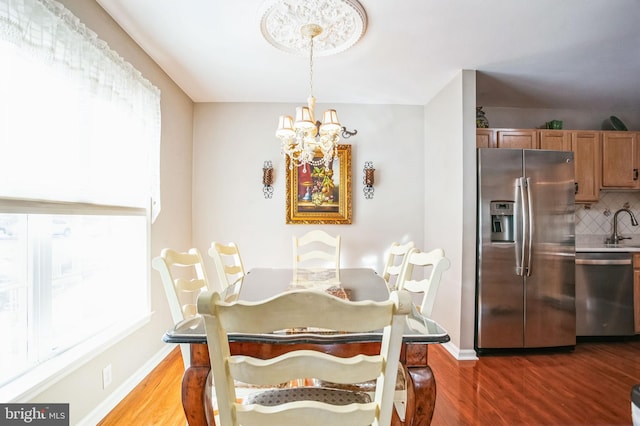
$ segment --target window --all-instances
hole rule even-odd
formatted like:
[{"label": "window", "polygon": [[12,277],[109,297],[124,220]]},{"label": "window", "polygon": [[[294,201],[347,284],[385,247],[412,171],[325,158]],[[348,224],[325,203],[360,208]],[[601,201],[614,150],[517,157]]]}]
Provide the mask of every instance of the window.
[{"label": "window", "polygon": [[0,3],[0,63],[11,65],[0,67],[0,183],[0,279],[0,327],[8,336],[0,347],[0,400],[13,401],[77,360],[85,358],[97,348],[149,317],[148,253],[150,221],[159,213],[160,92],[59,3],[53,0],[14,0]]},{"label": "window", "polygon": [[100,333],[138,320],[148,312],[146,253],[146,215],[107,215],[101,214],[81,215],[5,213],[0,215],[0,323],[5,335],[4,342],[0,347],[0,385],[4,385],[35,367]]}]

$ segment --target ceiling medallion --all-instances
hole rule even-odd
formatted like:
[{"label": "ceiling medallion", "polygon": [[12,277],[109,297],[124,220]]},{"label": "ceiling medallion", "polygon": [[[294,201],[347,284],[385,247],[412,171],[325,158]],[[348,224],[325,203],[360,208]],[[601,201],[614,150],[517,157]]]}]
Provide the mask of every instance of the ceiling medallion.
[{"label": "ceiling medallion", "polygon": [[311,23],[319,25],[323,30],[314,40],[314,56],[325,56],[339,53],[353,46],[365,34],[367,23],[367,17],[364,9],[357,0],[277,0],[267,3],[261,18],[261,31],[265,39],[275,47],[286,52],[303,56],[308,54],[309,46],[309,39],[301,34],[301,28]]}]

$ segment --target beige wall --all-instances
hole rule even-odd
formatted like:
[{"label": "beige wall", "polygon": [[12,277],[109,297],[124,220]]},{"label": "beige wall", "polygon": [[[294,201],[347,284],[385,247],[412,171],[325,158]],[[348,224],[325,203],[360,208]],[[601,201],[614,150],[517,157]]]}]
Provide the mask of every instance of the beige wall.
[{"label": "beige wall", "polygon": [[[162,247],[189,248],[191,243],[191,197],[193,103],[144,52],[130,38],[95,1],[79,0],[62,0],[61,2],[113,49],[140,71],[148,79],[161,90],[162,132],[161,171],[163,210],[152,228],[151,243],[151,256],[157,255]],[[170,347],[160,340],[164,332],[171,326],[172,322],[164,294],[156,272],[150,270],[151,284],[151,309],[153,313],[149,322],[129,336],[100,352],[75,370],[71,371],[51,386],[32,398],[31,402],[59,402],[70,403],[70,424],[77,424],[83,420],[88,424],[95,424],[105,413],[100,411],[108,408],[108,404],[117,403],[127,386],[135,385],[135,375],[147,368],[153,367],[151,360],[158,357]],[[108,364],[112,364],[113,382],[106,390],[102,390],[102,369]],[[119,308],[114,305],[113,311],[116,316]]]},{"label": "beige wall", "polygon": [[426,105],[424,114],[425,128],[425,216],[425,240],[430,242],[429,247],[443,247],[452,267],[443,276],[432,316],[450,333],[451,341],[447,346],[454,356],[464,359],[476,357],[473,348],[473,301],[475,297],[475,146],[475,73],[471,71],[461,71]]},{"label": "beige wall", "polygon": [[[277,103],[205,103],[195,105],[194,136],[194,198],[193,213],[194,245],[205,251],[213,240],[224,242],[234,241],[240,246],[246,270],[255,267],[290,267],[292,262],[291,237],[318,227],[342,236],[341,262],[343,267],[369,267],[382,271],[385,251],[392,242],[414,240],[419,247],[423,245],[424,184],[423,143],[423,108],[419,106],[364,105],[342,104],[335,105],[342,123],[349,129],[358,129],[358,134],[341,142],[352,144],[353,225],[285,225],[285,163],[280,154],[279,142],[274,135],[278,116],[285,113],[294,113],[296,105]],[[275,181],[273,199],[264,199],[262,192],[262,167],[265,160],[273,160]],[[363,166],[365,161],[374,161],[376,183],[374,199],[366,200],[363,195]],[[213,272],[213,265],[207,255],[207,268]],[[316,110],[321,111],[329,106],[319,104]]]}]

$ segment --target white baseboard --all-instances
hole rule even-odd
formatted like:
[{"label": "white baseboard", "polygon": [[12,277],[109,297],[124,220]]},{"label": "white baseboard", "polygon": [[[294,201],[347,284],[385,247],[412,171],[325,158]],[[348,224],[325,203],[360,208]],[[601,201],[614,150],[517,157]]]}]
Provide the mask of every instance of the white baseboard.
[{"label": "white baseboard", "polygon": [[456,359],[459,361],[465,361],[478,360],[477,354],[476,354],[475,350],[469,349],[460,350],[456,345],[450,341],[441,345]]},{"label": "white baseboard", "polygon": [[116,389],[92,411],[76,424],[79,426],[92,426],[97,424],[112,410],[162,361],[164,360],[175,347],[174,345],[166,345],[158,352],[129,378]]}]

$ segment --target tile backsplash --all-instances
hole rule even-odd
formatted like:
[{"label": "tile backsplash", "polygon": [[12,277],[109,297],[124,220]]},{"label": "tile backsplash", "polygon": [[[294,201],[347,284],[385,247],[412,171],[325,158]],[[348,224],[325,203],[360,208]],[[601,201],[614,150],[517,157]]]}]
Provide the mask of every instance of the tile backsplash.
[{"label": "tile backsplash", "polygon": [[[627,208],[632,211],[636,217],[640,222],[640,192],[601,192],[598,203],[588,205],[580,204],[576,204],[575,219],[576,217],[575,229],[576,235],[598,234],[607,235],[611,235],[613,224],[613,216],[616,211],[621,208]],[[625,213],[621,213],[618,217],[618,230],[620,235],[633,235],[640,234],[640,226],[632,226],[629,215]]]}]

